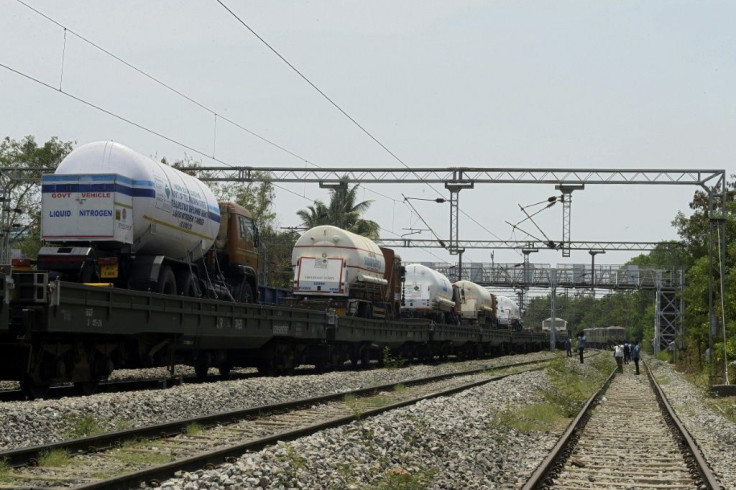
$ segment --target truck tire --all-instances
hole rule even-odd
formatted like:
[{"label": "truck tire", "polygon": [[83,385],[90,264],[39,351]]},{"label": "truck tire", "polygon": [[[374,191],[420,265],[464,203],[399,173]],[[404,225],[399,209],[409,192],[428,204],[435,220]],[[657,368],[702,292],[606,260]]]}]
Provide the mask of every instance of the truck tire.
[{"label": "truck tire", "polygon": [[244,303],[255,303],[255,293],[251,284],[247,278],[243,278],[240,284],[235,291],[234,298],[237,302]]},{"label": "truck tire", "polygon": [[197,275],[188,270],[181,272],[177,277],[177,283],[179,290],[179,294],[188,297],[200,297],[199,291]]},{"label": "truck tire", "polygon": [[164,294],[177,295],[177,290],[176,279],[173,271],[170,266],[166,265],[162,265],[161,267],[157,284],[156,292]]}]

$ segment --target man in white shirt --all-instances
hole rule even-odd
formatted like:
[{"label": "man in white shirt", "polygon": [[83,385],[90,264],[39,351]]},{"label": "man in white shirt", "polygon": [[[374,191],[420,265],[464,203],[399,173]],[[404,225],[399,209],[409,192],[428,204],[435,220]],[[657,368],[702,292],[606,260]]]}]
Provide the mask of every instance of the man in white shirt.
[{"label": "man in white shirt", "polygon": [[623,366],[624,348],[622,344],[617,344],[614,348],[614,357],[616,361],[617,365],[617,369],[619,373],[623,373]]}]

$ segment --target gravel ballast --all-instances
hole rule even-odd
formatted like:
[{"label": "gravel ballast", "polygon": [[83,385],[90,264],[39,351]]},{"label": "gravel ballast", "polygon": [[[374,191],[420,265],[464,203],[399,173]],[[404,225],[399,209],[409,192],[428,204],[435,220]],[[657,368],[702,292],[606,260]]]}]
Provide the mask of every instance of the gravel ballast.
[{"label": "gravel ballast", "polygon": [[[173,490],[263,488],[381,488],[403,478],[410,478],[417,488],[468,488],[473,489],[520,488],[557,440],[561,431],[522,433],[498,423],[499,415],[541,401],[541,391],[550,384],[546,372],[536,371],[516,375],[448,397],[438,398],[264,449],[213,469],[186,473],[163,483],[163,487]],[[465,369],[469,366],[483,367],[546,358],[547,352],[498,359],[434,366],[414,366],[405,368],[238,380],[200,385],[185,385],[164,390],[25,402],[0,403],[0,415],[6,422],[0,429],[0,444],[4,449],[32,445],[64,439],[78,417],[91,416],[107,430],[122,426],[135,427],[208,413],[232,410],[381,384],[398,383],[409,379]],[[651,364],[657,376],[667,380],[661,385],[680,418],[697,441],[724,488],[736,488],[736,425],[710,407],[706,393],[689,383],[668,364],[653,360]],[[585,373],[591,363],[580,365],[574,358],[568,360],[570,369]],[[622,376],[633,376],[633,365],[629,365]]]},{"label": "gravel ballast", "polygon": [[702,389],[685,380],[683,376],[672,368],[672,366],[664,362],[653,360],[650,365],[665,395],[677,413],[678,417],[691,435],[697,442],[705,458],[721,484],[727,489],[736,489],[736,425],[720,413],[708,403],[710,396]]},{"label": "gravel ballast", "polygon": [[186,384],[163,390],[97,394],[92,396],[18,402],[0,402],[0,417],[5,423],[0,426],[0,450],[31,446],[69,439],[80,422],[93,420],[104,431],[138,427],[215,413],[244,409],[263,405],[343,392],[359,388],[402,382],[427,376],[456,372],[472,368],[492,367],[510,363],[538,360],[550,357],[548,351],[479,361],[472,361],[431,366],[418,365],[397,369],[382,369],[275,377],[263,377],[199,384]]},{"label": "gravel ballast", "polygon": [[[452,396],[439,398],[286,443],[243,456],[236,462],[213,469],[186,473],[163,483],[163,488],[174,490],[248,488],[391,488],[392,479],[403,475],[411,478],[415,488],[449,489],[460,488],[477,489],[520,488],[556,442],[561,432],[534,432],[527,434],[501,427],[493,421],[501,414],[540,401],[540,392],[550,384],[544,371],[520,374]],[[658,371],[664,370],[669,381],[665,386],[668,398],[682,401],[674,404],[686,426],[696,438],[725,488],[736,488],[734,473],[734,437],[736,425],[711,411],[702,392],[688,383],[668,365],[654,361]],[[569,359],[569,367],[584,374],[588,367]],[[633,365],[627,367],[624,376],[633,376]]]}]

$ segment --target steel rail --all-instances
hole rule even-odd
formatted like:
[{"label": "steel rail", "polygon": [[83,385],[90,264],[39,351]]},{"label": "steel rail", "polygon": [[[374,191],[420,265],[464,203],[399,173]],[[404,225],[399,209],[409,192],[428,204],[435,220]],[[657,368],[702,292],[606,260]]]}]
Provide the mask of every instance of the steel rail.
[{"label": "steel rail", "polygon": [[[590,397],[576,417],[569,425],[556,444],[537,468],[522,488],[522,490],[532,490],[544,488],[549,484],[547,480],[551,472],[565,462],[579,433],[583,430],[590,416],[592,406],[606,391],[617,373],[615,368],[600,389]],[[709,489],[718,490],[723,488],[719,483],[704,458],[697,444],[680,421],[661,388],[657,383],[648,364],[641,360],[659,404],[663,411],[663,415],[669,418],[680,435],[686,449],[694,459],[699,474]]]},{"label": "steel rail", "polygon": [[666,411],[685,444],[696,462],[697,469],[701,477],[710,490],[717,490],[723,488],[720,484],[707,463],[699,447],[688,431],[680,420],[664,392],[656,381],[648,363],[643,363],[651,384],[661,405]]},{"label": "steel rail", "polygon": [[[500,375],[423,395],[388,405],[363,411],[360,415],[354,414],[335,418],[327,421],[261,438],[177,461],[112,478],[107,480],[75,487],[79,490],[106,489],[124,489],[133,488],[145,482],[152,486],[157,486],[162,479],[169,478],[179,471],[193,471],[207,466],[230,462],[247,451],[256,451],[280,441],[290,441],[313,434],[319,431],[344,425],[357,419],[375,416],[396,409],[415,404],[421,401],[457,393],[520,373],[510,373]],[[530,370],[544,369],[540,367]]]},{"label": "steel rail", "polygon": [[615,368],[598,391],[595,392],[586,402],[576,417],[569,425],[556,444],[537,468],[522,488],[522,490],[533,490],[541,487],[550,472],[562,456],[569,450],[573,440],[573,436],[584,427],[585,423],[589,417],[591,408],[594,402],[598,400],[605,392],[616,374]]},{"label": "steel rail", "polygon": [[339,400],[350,394],[362,396],[391,389],[398,384],[412,386],[429,383],[460,376],[478,374],[490,370],[506,369],[549,362],[555,357],[548,359],[522,362],[498,366],[486,366],[465,371],[445,374],[379,385],[338,393],[254,407],[235,411],[223,412],[167,422],[138,428],[129,429],[30,447],[0,451],[0,460],[4,460],[10,466],[17,467],[35,464],[43,453],[54,450],[62,450],[72,452],[87,451],[91,452],[108,449],[129,440],[167,437],[181,433],[191,424],[196,423],[203,426],[211,426],[216,424],[260,415],[264,413],[292,409],[296,407]]}]

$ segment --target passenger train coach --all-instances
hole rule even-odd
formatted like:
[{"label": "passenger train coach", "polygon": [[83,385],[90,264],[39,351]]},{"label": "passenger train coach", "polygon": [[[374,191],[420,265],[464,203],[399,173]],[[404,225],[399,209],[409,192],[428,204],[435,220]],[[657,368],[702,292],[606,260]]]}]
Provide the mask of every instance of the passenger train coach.
[{"label": "passenger train coach", "polygon": [[586,346],[594,348],[607,348],[612,345],[623,342],[626,338],[626,328],[619,326],[611,326],[607,327],[598,327],[583,329],[586,336]]}]

